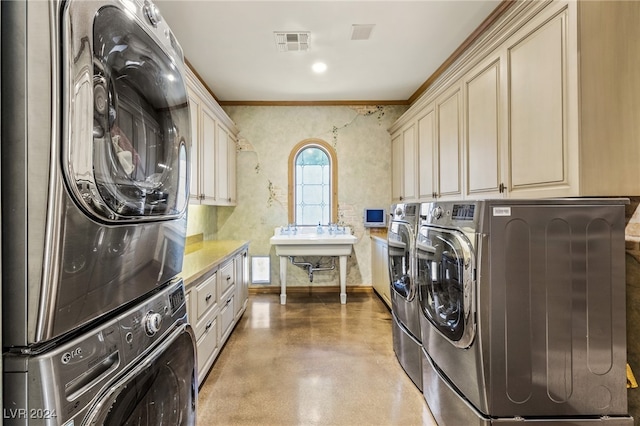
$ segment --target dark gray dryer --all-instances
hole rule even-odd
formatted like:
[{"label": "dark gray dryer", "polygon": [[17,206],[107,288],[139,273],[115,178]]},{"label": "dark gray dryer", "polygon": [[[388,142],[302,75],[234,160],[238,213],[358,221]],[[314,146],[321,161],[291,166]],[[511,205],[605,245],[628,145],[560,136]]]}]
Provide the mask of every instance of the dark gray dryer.
[{"label": "dark gray dryer", "polygon": [[419,204],[410,203],[408,204],[399,204],[392,206],[388,232],[388,249],[393,325],[392,329],[394,350],[401,365],[418,388],[422,391],[422,371],[419,308],[417,293],[414,277],[415,247],[415,236],[418,222]]},{"label": "dark gray dryer", "polygon": [[461,425],[520,424],[527,422],[580,425],[632,425],[627,409],[626,370],[624,226],[626,199],[553,199],[549,200],[495,200],[427,203],[421,206],[421,221],[416,244],[421,327],[423,348],[423,393],[439,425]]}]

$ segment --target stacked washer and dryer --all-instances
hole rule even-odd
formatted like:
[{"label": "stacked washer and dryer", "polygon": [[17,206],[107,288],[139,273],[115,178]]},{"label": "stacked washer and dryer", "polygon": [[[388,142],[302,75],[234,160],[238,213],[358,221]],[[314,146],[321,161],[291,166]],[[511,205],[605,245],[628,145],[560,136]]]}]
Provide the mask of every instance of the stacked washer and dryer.
[{"label": "stacked washer and dryer", "polygon": [[[625,199],[582,199],[494,200],[425,203],[419,206],[419,220],[415,236],[415,258],[405,261],[416,274],[409,278],[416,284],[420,326],[422,386],[424,397],[439,425],[518,425],[524,423],[587,425],[602,424],[631,426],[634,420],[628,415],[626,380],[625,254],[624,249]],[[390,227],[389,250],[395,236]],[[390,262],[392,285],[394,273]]]},{"label": "stacked washer and dryer", "polygon": [[188,192],[188,146],[191,142],[189,111],[182,51],[155,6],[148,0],[55,1],[1,2],[2,104],[2,265],[3,421],[5,425],[195,425],[197,390],[194,335],[187,321],[184,287],[180,277],[185,241]]}]

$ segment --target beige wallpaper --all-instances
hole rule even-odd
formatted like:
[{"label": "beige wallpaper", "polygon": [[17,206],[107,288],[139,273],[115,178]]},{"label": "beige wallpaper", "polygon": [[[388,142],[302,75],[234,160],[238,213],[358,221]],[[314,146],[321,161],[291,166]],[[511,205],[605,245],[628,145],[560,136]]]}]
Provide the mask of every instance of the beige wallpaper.
[{"label": "beige wallpaper", "polygon": [[[365,207],[389,207],[391,198],[391,154],[390,137],[386,129],[407,109],[402,106],[382,106],[360,107],[334,106],[303,107],[297,106],[231,106],[223,108],[239,128],[237,167],[237,185],[238,203],[236,207],[217,207],[217,239],[242,239],[251,240],[249,255],[269,255],[271,259],[271,285],[279,285],[279,261],[269,242],[275,227],[287,224],[287,193],[288,177],[287,162],[291,149],[300,141],[310,138],[320,138],[335,147],[338,158],[338,196],[340,220],[346,225],[351,226],[358,241],[348,262],[347,286],[371,285],[370,232],[363,227],[362,212]],[[302,268],[288,265],[288,286],[309,286],[308,276]],[[315,273],[313,285],[338,285],[338,268],[333,271]]]},{"label": "beige wallpaper", "polygon": [[213,206],[199,205],[193,205],[189,204],[187,214],[188,214],[187,227],[187,236],[190,236],[199,234],[203,234],[203,239],[208,240],[213,240],[217,238],[217,207]]}]

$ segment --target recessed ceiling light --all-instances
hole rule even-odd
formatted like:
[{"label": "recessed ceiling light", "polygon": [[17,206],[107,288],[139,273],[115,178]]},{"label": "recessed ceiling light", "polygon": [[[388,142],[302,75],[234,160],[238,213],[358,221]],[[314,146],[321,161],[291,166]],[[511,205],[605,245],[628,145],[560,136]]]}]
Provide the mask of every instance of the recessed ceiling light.
[{"label": "recessed ceiling light", "polygon": [[325,63],[321,62],[317,62],[312,65],[312,67],[313,71],[317,73],[322,73],[326,71],[327,67],[327,66]]}]

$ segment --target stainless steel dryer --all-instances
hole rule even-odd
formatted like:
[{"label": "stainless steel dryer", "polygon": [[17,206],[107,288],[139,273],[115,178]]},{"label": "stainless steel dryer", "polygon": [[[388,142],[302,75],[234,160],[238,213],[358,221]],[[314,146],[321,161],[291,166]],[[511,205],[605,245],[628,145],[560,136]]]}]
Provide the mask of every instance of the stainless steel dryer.
[{"label": "stainless steel dryer", "polygon": [[388,230],[388,251],[393,324],[392,328],[394,351],[401,365],[408,375],[418,388],[422,391],[422,372],[419,306],[414,278],[415,248],[415,238],[419,214],[419,204],[409,203],[393,205],[391,209],[391,217]]},{"label": "stainless steel dryer", "polygon": [[552,199],[548,200],[494,200],[426,203],[421,206],[421,223],[417,238],[417,276],[423,349],[423,394],[439,425],[460,425],[521,424],[525,422],[582,425],[630,425],[634,423],[627,410],[626,365],[624,233],[626,199]]},{"label": "stainless steel dryer", "polygon": [[152,297],[100,326],[44,354],[27,357],[12,355],[4,358],[4,426],[21,426],[146,425],[151,426],[162,425],[181,426],[196,425],[197,383],[195,356],[195,338],[187,319],[184,288],[181,281],[154,293]]},{"label": "stainless steel dryer", "polygon": [[147,0],[56,1],[2,2],[2,147],[2,220],[3,344],[6,350],[38,354],[50,347],[53,340],[68,338],[77,328],[96,326],[104,315],[111,315],[175,279],[182,267],[188,193],[187,148],[191,141],[189,114],[182,51],[154,5]]}]

